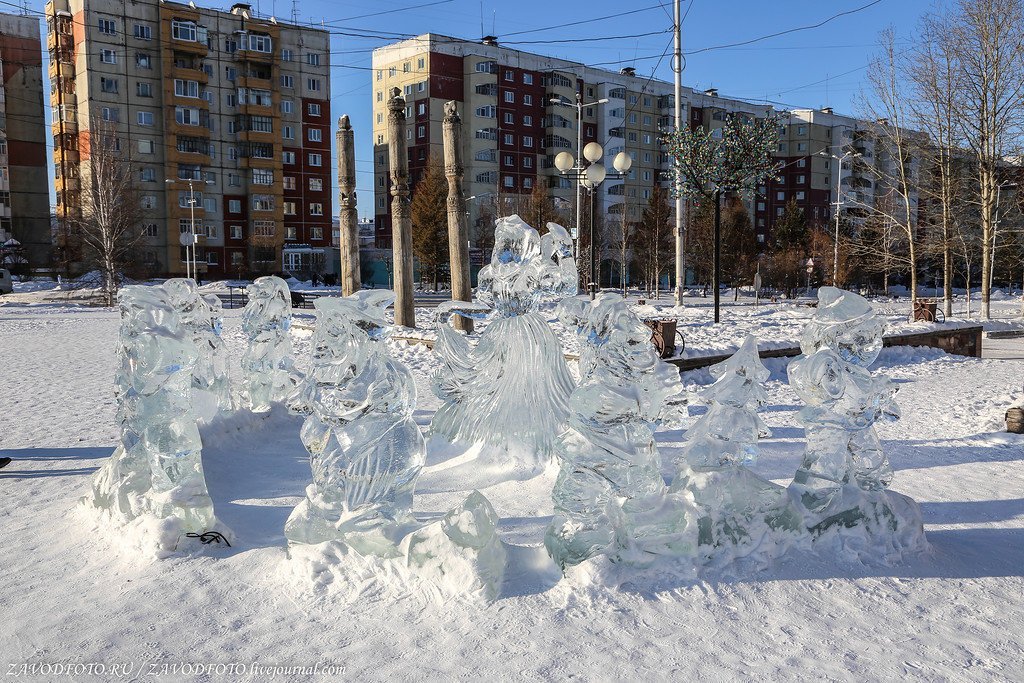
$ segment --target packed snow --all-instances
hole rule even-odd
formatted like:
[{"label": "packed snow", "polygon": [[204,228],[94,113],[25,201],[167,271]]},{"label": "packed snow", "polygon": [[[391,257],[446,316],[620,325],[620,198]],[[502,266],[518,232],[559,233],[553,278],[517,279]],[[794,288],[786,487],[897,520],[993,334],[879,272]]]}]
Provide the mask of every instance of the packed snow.
[{"label": "packed snow", "polygon": [[[304,496],[311,469],[298,433],[302,420],[277,406],[265,415],[241,411],[202,427],[202,459],[218,519],[234,533],[231,548],[210,546],[157,559],[139,552],[139,537],[114,533],[76,505],[119,440],[113,388],[118,311],[74,305],[36,290],[0,300],[0,455],[15,458],[3,471],[2,546],[2,670],[32,680],[141,680],[157,673],[164,681],[223,680],[231,665],[243,680],[336,679],[485,678],[680,678],[841,679],[1012,680],[1024,677],[1024,437],[1002,432],[1005,409],[1024,400],[1024,361],[961,358],[932,349],[885,348],[873,367],[898,383],[902,420],[876,426],[896,475],[891,488],[920,502],[931,551],[896,566],[870,565],[795,552],[764,568],[738,566],[695,576],[642,573],[615,583],[595,572],[551,573],[542,542],[551,518],[555,466],[526,481],[508,481],[481,489],[500,518],[498,531],[508,553],[504,582],[495,602],[441,598],[408,578],[387,584],[350,557],[300,557],[286,552],[285,519]],[[755,473],[785,487],[801,462],[804,434],[795,417],[801,403],[787,384],[786,359],[768,360],[767,406],[760,414],[773,436],[760,441]],[[683,309],[692,326],[687,339],[730,348],[751,332],[792,341],[812,311],[793,304],[726,306],[723,326],[712,327],[706,300]],[[451,468],[435,448],[416,489],[414,515],[427,521],[461,505],[478,482],[471,468]],[[425,429],[439,404],[428,387],[439,362],[425,345],[390,340],[388,350],[411,369],[420,399],[413,419]],[[225,310],[224,334],[233,381],[238,382],[245,341],[240,310]],[[671,428],[655,434],[668,480],[685,431]],[[291,333],[299,371],[308,371],[311,332],[296,325]],[[102,663],[107,669],[61,677],[41,665]],[[683,373],[684,389],[694,391],[714,381],[707,369]],[[884,316],[906,317],[906,301],[875,305]],[[1009,322],[1020,307],[1010,298],[995,309]],[[417,309],[417,320],[431,321],[432,309]],[[111,675],[115,663],[131,674]]]}]

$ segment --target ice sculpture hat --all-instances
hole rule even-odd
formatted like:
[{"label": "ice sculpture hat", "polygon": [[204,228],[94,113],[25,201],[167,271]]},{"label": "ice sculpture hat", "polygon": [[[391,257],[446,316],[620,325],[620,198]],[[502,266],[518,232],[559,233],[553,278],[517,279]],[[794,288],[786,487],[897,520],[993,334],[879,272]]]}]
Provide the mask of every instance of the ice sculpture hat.
[{"label": "ice sculpture hat", "polygon": [[314,302],[315,309],[326,316],[333,314],[339,315],[359,328],[372,338],[378,338],[389,324],[385,317],[385,311],[393,302],[396,294],[390,290],[363,290],[347,297],[321,297]]},{"label": "ice sculpture hat", "polygon": [[864,298],[854,293],[829,286],[818,289],[818,307],[813,319],[820,324],[839,324],[851,322],[873,315],[873,311],[869,302]]},{"label": "ice sculpture hat", "polygon": [[875,315],[869,302],[859,295],[833,287],[821,287],[818,294],[819,304],[814,316],[803,332],[800,345],[804,354],[810,355],[823,348],[830,349],[846,361],[862,367],[869,365],[876,359],[882,347],[883,324]]}]

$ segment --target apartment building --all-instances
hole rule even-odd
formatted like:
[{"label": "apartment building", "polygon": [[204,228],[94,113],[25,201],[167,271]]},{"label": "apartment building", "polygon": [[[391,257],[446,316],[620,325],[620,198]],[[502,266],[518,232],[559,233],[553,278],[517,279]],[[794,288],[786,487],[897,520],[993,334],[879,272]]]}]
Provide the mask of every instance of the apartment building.
[{"label": "apartment building", "polygon": [[46,153],[46,128],[43,109],[42,62],[40,22],[34,17],[0,14],[0,150],[0,255],[5,261],[4,266],[14,270],[48,268],[51,257],[51,238],[48,175]]},{"label": "apartment building", "polygon": [[322,266],[331,241],[330,84],[328,31],[258,15],[248,4],[236,4],[224,11],[159,0],[50,0],[46,5],[58,224],[79,207],[81,182],[88,169],[89,135],[99,129],[114,131],[121,154],[132,164],[146,217],[140,264],[153,276],[179,276],[187,270],[180,235],[191,231],[194,214],[199,276],[208,279],[249,276],[283,270],[314,270]]},{"label": "apartment building", "polygon": [[[465,192],[468,196],[471,228],[489,218],[485,206],[498,196],[504,211],[511,210],[540,182],[547,182],[556,200],[572,213],[575,184],[556,170],[552,160],[560,151],[569,151],[578,159],[581,147],[594,140],[604,146],[604,164],[610,171],[615,155],[625,150],[634,162],[625,178],[610,177],[596,189],[596,212],[613,220],[625,213],[626,221],[638,221],[656,182],[667,185],[672,163],[658,142],[660,132],[674,127],[674,84],[638,75],[632,67],[613,71],[503,47],[491,38],[476,42],[435,34],[426,34],[374,50],[372,65],[375,208],[378,246],[389,246],[391,229],[387,145],[387,104],[392,88],[398,88],[406,101],[406,131],[413,181],[431,157],[441,157],[441,125],[444,101],[457,100],[464,127]],[[767,242],[772,226],[792,199],[810,220],[824,222],[833,217],[837,200],[835,172],[842,174],[843,209],[857,215],[852,197],[871,202],[870,126],[864,121],[823,110],[776,111],[772,106],[720,96],[716,89],[703,91],[683,88],[683,118],[691,128],[720,129],[730,114],[760,117],[772,112],[783,117],[776,157],[783,163],[779,174],[747,201],[759,242]],[[842,164],[820,153],[856,147],[866,152],[857,163]],[[576,94],[583,99],[582,121],[577,122]]]}]

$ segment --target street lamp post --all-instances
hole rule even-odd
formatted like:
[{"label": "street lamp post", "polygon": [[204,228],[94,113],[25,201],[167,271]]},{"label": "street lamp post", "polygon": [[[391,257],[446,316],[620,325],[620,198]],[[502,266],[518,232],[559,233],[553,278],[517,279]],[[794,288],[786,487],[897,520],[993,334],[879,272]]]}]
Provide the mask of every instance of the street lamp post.
[{"label": "street lamp post", "polygon": [[1003,187],[1017,187],[1016,183],[1008,181],[997,185],[996,201],[995,206],[995,214],[993,223],[990,264],[989,271],[989,289],[991,290],[993,283],[993,276],[995,268],[995,257],[997,245],[997,238],[1000,220],[1000,211],[1001,191]]},{"label": "street lamp post", "polygon": [[[575,258],[579,261],[579,237],[581,230],[581,213],[582,203],[581,183],[583,170],[582,163],[582,155],[578,161],[580,165],[576,166],[574,161],[572,170],[576,171],[575,205],[576,209],[575,228],[576,249]],[[581,94],[577,91],[575,106],[577,110],[577,152],[583,149],[582,140],[582,118],[583,108],[608,103],[608,99],[604,98],[588,103],[583,102]],[[569,106],[566,101],[559,97],[550,98],[550,104]],[[564,174],[565,172],[562,168],[558,169]]]},{"label": "street lamp post", "polygon": [[837,191],[836,200],[834,246],[832,280],[832,286],[838,286],[838,268],[839,246],[840,216],[840,211],[842,202],[841,193],[842,165],[846,158],[857,158],[863,155],[850,149],[841,156],[833,154],[823,149],[818,155],[829,157],[838,161],[838,166],[836,170],[836,183]]},{"label": "street lamp post", "polygon": [[[590,142],[583,150],[583,155],[589,163],[585,168],[582,160],[574,159],[570,152],[562,152],[557,155],[554,161],[555,166],[562,175],[569,175],[577,179],[577,187],[586,188],[591,194],[589,275],[588,289],[592,300],[596,297],[597,286],[595,269],[594,210],[593,195],[599,185],[607,178],[624,178],[631,167],[632,159],[626,152],[619,152],[613,159],[614,172],[609,174],[604,165],[598,162],[603,158],[604,150],[600,143]],[[577,202],[577,241],[576,250],[578,263],[579,257],[579,246],[580,206]]]},{"label": "street lamp post", "polygon": [[[194,279],[198,279],[198,274],[196,244],[198,239],[196,234],[195,209],[196,202],[193,183],[193,179],[189,178],[187,181],[189,189],[190,225],[189,240],[184,245],[186,249],[186,277]],[[166,179],[165,183],[170,184],[175,183],[176,179]],[[208,185],[213,185],[212,181],[208,180],[204,182]]]}]

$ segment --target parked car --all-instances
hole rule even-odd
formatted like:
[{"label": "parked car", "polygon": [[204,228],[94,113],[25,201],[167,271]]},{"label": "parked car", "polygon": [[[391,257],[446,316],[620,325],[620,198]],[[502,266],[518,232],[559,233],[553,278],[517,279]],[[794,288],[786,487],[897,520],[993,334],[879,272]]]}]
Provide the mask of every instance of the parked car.
[{"label": "parked car", "polygon": [[6,269],[0,269],[0,294],[8,294],[13,292],[13,283],[10,271]]}]

